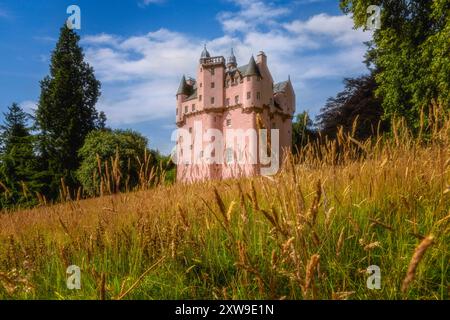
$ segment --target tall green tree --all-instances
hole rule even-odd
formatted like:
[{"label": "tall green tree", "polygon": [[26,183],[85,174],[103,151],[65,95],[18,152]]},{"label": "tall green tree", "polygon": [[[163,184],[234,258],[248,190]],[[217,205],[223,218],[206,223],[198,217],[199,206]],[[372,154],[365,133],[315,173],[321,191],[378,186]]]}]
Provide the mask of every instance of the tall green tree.
[{"label": "tall green tree", "polygon": [[369,54],[377,69],[376,80],[378,86],[376,94],[383,99],[382,103],[386,119],[396,115],[405,117],[412,128],[419,126],[419,114],[421,109],[429,107],[434,100],[449,109],[450,105],[450,0],[340,0],[341,7],[345,13],[351,13],[356,28],[365,28],[369,15],[366,11],[370,5],[379,5],[381,9],[381,28],[375,31],[372,45]]},{"label": "tall green tree", "polygon": [[40,192],[40,187],[37,177],[37,160],[34,152],[33,137],[27,124],[30,116],[22,110],[18,104],[13,103],[4,114],[4,124],[0,126],[1,132],[0,178],[1,185],[0,208],[10,207],[17,205],[30,205],[34,203],[35,199],[35,192]]},{"label": "tall green tree", "polygon": [[305,111],[296,115],[295,120],[292,124],[293,142],[293,152],[295,153],[297,152],[310,141],[314,140],[316,137],[316,132],[313,126],[313,122],[310,117],[307,111]]},{"label": "tall green tree", "polygon": [[355,125],[354,137],[360,140],[364,140],[375,134],[379,131],[385,131],[387,128],[387,123],[382,121],[383,113],[383,109],[381,105],[381,100],[374,95],[377,87],[373,73],[355,78],[348,78],[344,80],[345,88],[334,97],[328,99],[326,104],[317,117],[317,121],[322,134],[330,137],[335,138],[339,129],[342,127],[344,131],[348,133],[353,131]]},{"label": "tall green tree", "polygon": [[41,93],[36,115],[36,125],[39,132],[39,145],[42,168],[47,174],[47,182],[48,186],[47,195],[53,198],[57,196],[62,178],[69,187],[78,187],[75,172],[80,164],[78,151],[82,146],[88,133],[98,128],[104,127],[105,116],[97,111],[95,106],[100,94],[100,83],[95,77],[93,68],[84,61],[84,55],[79,43],[80,38],[75,32],[64,25],[61,29],[60,36],[55,49],[52,54],[50,70],[50,75],[41,80]]}]

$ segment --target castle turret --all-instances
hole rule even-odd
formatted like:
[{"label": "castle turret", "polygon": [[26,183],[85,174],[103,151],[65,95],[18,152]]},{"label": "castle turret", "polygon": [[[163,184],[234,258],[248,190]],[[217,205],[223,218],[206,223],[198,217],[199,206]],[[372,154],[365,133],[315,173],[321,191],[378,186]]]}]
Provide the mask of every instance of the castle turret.
[{"label": "castle turret", "polygon": [[177,105],[176,116],[177,122],[181,121],[183,119],[183,115],[182,104],[188,96],[189,94],[189,86],[184,75],[183,75],[182,79],[181,79],[179,87],[177,91],[176,98],[177,96]]},{"label": "castle turret", "polygon": [[228,70],[232,70],[237,68],[237,62],[236,58],[234,54],[233,48],[231,48],[231,53],[227,60],[227,68]]},{"label": "castle turret", "polygon": [[255,60],[252,55],[248,64],[244,74],[244,91],[243,104],[244,108],[247,108],[255,106],[260,106],[261,94],[261,74]]}]

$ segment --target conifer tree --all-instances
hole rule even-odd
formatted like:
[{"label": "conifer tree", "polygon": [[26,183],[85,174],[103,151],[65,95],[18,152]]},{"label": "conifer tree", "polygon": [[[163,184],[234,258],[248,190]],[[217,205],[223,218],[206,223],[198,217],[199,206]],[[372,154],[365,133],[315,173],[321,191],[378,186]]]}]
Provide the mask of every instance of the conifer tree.
[{"label": "conifer tree", "polygon": [[34,203],[35,196],[35,192],[39,192],[40,187],[37,176],[37,163],[34,151],[33,138],[27,125],[30,116],[22,110],[18,104],[13,103],[4,114],[4,124],[0,126],[1,132],[1,142],[2,144],[0,160],[0,179],[2,192],[0,198],[0,208],[9,207],[16,205],[30,205]]},{"label": "conifer tree", "polygon": [[88,133],[98,128],[104,127],[105,118],[104,114],[97,111],[95,105],[100,95],[100,83],[95,77],[93,68],[84,61],[84,55],[79,43],[80,38],[75,32],[64,25],[61,29],[60,36],[55,49],[52,54],[50,70],[50,75],[41,80],[41,93],[36,116],[36,126],[39,131],[38,138],[42,169],[46,174],[48,187],[47,196],[55,198],[58,194],[62,178],[66,185],[73,189],[77,187],[78,183],[75,176],[75,172],[80,163],[78,153]]}]

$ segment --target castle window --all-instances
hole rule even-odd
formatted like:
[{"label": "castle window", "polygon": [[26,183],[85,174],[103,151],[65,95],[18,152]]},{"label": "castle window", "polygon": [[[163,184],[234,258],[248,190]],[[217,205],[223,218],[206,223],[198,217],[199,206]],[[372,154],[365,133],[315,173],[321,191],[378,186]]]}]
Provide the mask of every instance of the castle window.
[{"label": "castle window", "polygon": [[251,99],[251,92],[247,92],[247,99]]},{"label": "castle window", "polygon": [[226,106],[229,106],[230,104],[230,100],[228,97],[226,100]]},{"label": "castle window", "polygon": [[235,103],[238,104],[239,102],[239,95],[235,96]]},{"label": "castle window", "polygon": [[213,67],[211,70],[211,75],[215,75],[215,70]]},{"label": "castle window", "polygon": [[185,113],[188,113],[188,106],[185,106]]},{"label": "castle window", "polygon": [[202,95],[199,95],[199,101],[202,101]]},{"label": "castle window", "polygon": [[231,119],[227,119],[226,121],[226,125],[227,127],[231,127]]},{"label": "castle window", "polygon": [[176,110],[176,115],[178,115],[178,107]]},{"label": "castle window", "polygon": [[195,111],[195,104],[192,104],[192,111]]},{"label": "castle window", "polygon": [[200,150],[199,157],[202,158],[203,158],[204,154],[204,153],[203,149],[201,152]]},{"label": "castle window", "polygon": [[192,133],[192,127],[189,128],[189,133]]},{"label": "castle window", "polygon": [[215,88],[215,83],[213,82],[211,82],[211,88]]},{"label": "castle window", "polygon": [[245,77],[247,78],[247,81],[250,81],[250,76]]},{"label": "castle window", "polygon": [[260,100],[261,96],[260,92],[257,92],[257,100]]},{"label": "castle window", "polygon": [[199,84],[200,88],[202,87],[202,83]]},{"label": "castle window", "polygon": [[192,150],[193,149],[193,145],[191,144],[190,146],[190,150]]},{"label": "castle window", "polygon": [[211,97],[211,104],[214,104],[215,102],[215,98],[213,97]]}]

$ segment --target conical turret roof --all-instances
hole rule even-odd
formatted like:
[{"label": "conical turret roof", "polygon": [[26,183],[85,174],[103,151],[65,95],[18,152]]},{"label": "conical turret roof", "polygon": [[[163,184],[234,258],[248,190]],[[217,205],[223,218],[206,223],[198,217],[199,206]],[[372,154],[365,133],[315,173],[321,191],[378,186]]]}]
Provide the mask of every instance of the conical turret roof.
[{"label": "conical turret roof", "polygon": [[182,94],[188,95],[189,93],[189,87],[186,81],[186,79],[184,75],[183,76],[180,83],[177,93],[177,95]]}]

